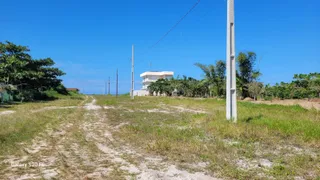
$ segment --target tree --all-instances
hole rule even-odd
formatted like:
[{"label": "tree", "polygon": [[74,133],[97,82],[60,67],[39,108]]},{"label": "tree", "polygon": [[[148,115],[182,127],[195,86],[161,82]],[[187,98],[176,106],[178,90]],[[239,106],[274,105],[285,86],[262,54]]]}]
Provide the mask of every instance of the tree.
[{"label": "tree", "polygon": [[294,81],[292,82],[295,88],[296,93],[294,98],[303,98],[320,97],[320,73],[310,73],[308,74],[295,74],[294,77]]},{"label": "tree", "polygon": [[152,96],[154,95],[154,92],[158,91],[156,89],[156,85],[153,81],[148,87],[149,94]]},{"label": "tree", "polygon": [[248,87],[249,84],[258,79],[261,74],[259,71],[254,69],[254,67],[256,59],[256,54],[253,52],[248,52],[246,53],[240,52],[237,58],[238,69],[237,74],[237,85],[242,97],[245,98],[245,97],[249,97],[250,95]]},{"label": "tree", "polygon": [[27,72],[24,71],[24,68],[28,63],[31,59],[31,56],[26,53],[30,51],[26,46],[22,46],[16,45],[10,42],[6,41],[6,44],[2,43],[0,43],[0,81],[5,83],[6,84],[15,84],[15,83],[20,81],[22,78],[26,76]]},{"label": "tree", "polygon": [[159,79],[155,82],[152,82],[148,87],[148,88],[150,95],[153,95],[154,91],[158,96],[158,94],[161,95],[166,94],[167,96],[171,96],[174,89],[173,83],[171,82],[175,82],[167,79]]},{"label": "tree", "polygon": [[52,67],[55,63],[54,62],[51,58],[44,58],[46,59],[33,60],[28,63],[25,68],[25,71],[30,73],[21,81],[28,82],[24,87],[32,88],[33,89],[37,89],[40,91],[44,91],[53,88],[55,88],[60,85],[62,80],[57,78],[63,75],[65,75],[65,73],[60,70],[60,69]]},{"label": "tree", "polygon": [[252,82],[247,84],[249,94],[255,99],[253,100],[257,100],[257,98],[262,92],[263,88],[263,84],[259,82],[254,81]]},{"label": "tree", "polygon": [[310,85],[310,89],[313,93],[315,98],[316,97],[319,97],[320,99],[320,73],[313,73],[309,75],[313,76],[311,77],[311,81],[309,85]]},{"label": "tree", "polygon": [[167,96],[171,96],[173,90],[174,90],[171,84],[170,85],[170,80],[166,79],[160,79],[156,81],[156,84],[158,84],[159,92],[160,95],[166,94]]},{"label": "tree", "polygon": [[28,47],[19,45],[6,41],[5,43],[0,43],[0,82],[3,82],[5,84],[10,84],[16,86],[19,92],[20,96],[25,96],[26,99],[34,100],[36,94],[42,93],[43,91],[51,89],[55,89],[60,86],[62,81],[59,77],[65,74],[60,69],[53,67],[55,63],[52,59],[48,58],[35,60],[27,53],[30,51]]},{"label": "tree", "polygon": [[205,79],[207,86],[208,84],[208,89],[212,89],[213,95],[218,96],[223,96],[225,93],[224,89],[225,83],[225,73],[226,67],[225,62],[223,62],[222,60],[218,60],[215,65],[206,65],[199,63],[194,64],[201,69],[204,73],[205,75]]},{"label": "tree", "polygon": [[320,97],[320,73],[311,73],[307,74],[295,74],[291,83],[287,83],[281,82],[280,84],[278,83],[273,86],[269,85],[265,87],[265,94],[270,98],[274,97],[282,99],[294,99],[309,98]]},{"label": "tree", "polygon": [[182,76],[184,77],[180,79],[179,76],[176,80],[175,78],[169,79],[160,79],[155,82],[152,82],[148,87],[148,88],[150,95],[153,95],[153,93],[160,94],[158,95],[162,95],[164,94],[168,96],[172,96],[172,93],[176,90],[177,95],[179,95],[189,97],[203,97],[207,96],[209,89],[208,90],[208,85],[206,80],[198,80],[191,77]]}]

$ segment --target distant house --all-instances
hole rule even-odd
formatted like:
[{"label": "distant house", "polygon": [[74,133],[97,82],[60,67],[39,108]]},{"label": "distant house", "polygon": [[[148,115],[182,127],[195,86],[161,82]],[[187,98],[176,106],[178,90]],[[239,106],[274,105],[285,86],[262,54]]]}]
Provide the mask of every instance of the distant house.
[{"label": "distant house", "polygon": [[76,92],[78,93],[79,91],[79,89],[77,88],[67,88],[67,91]]},{"label": "distant house", "polygon": [[140,77],[144,80],[142,81],[143,87],[142,85],[142,90],[148,90],[148,86],[153,82],[155,82],[160,79],[169,79],[173,77],[174,73],[175,72],[169,71],[149,71],[141,74]]},{"label": "distant house", "polygon": [[140,90],[135,90],[134,92],[134,96],[145,96],[149,95],[148,86],[153,82],[155,82],[160,79],[168,79],[173,78],[174,72],[170,71],[148,71],[143,73],[139,76],[142,78],[142,89]]}]

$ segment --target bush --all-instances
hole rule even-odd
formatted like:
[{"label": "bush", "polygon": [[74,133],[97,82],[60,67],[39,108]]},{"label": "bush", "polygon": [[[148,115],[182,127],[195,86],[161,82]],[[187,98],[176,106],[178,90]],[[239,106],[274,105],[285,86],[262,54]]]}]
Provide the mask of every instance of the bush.
[{"label": "bush", "polygon": [[40,92],[36,90],[23,90],[19,92],[16,92],[14,95],[14,100],[17,101],[29,101],[46,100],[50,100],[57,99],[53,96],[51,96],[46,93],[47,92]]},{"label": "bush", "polygon": [[70,94],[69,93],[65,86],[61,84],[59,85],[55,88],[53,89],[60,94],[66,95]]}]

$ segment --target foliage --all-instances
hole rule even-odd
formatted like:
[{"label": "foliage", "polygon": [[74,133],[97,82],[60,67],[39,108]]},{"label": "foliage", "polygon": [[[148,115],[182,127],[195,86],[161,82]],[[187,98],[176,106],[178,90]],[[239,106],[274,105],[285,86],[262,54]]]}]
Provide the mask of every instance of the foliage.
[{"label": "foliage", "polygon": [[165,95],[171,96],[172,91],[174,90],[172,84],[171,85],[170,80],[166,79],[160,79],[155,82],[151,83],[149,87],[148,87],[150,94],[153,94],[154,93],[158,95],[167,94]]},{"label": "foliage", "polygon": [[189,97],[203,97],[207,95],[209,91],[207,82],[204,80],[197,80],[193,78],[184,76],[180,79],[181,78],[173,79],[175,78],[169,79],[160,79],[155,82],[152,82],[148,87],[149,92],[152,96],[153,94],[158,95],[164,95],[171,96],[174,90],[175,92],[175,89],[178,93],[178,95]]},{"label": "foliage", "polygon": [[226,64],[222,60],[218,60],[215,65],[206,65],[199,63],[194,64],[201,69],[205,74],[205,80],[210,89],[210,93],[211,95],[221,97],[225,95],[225,88],[224,90],[225,84],[225,76]]},{"label": "foliage", "polygon": [[320,73],[312,73],[308,74],[295,74],[291,83],[287,83],[281,82],[280,84],[278,83],[273,86],[267,85],[265,89],[265,97],[269,99],[272,98],[288,99],[292,99],[311,98],[320,97]]},{"label": "foliage", "polygon": [[263,84],[259,82],[254,81],[252,82],[247,84],[249,94],[251,94],[249,95],[255,99],[253,100],[257,100],[257,97],[262,93],[263,89]]},{"label": "foliage", "polygon": [[61,83],[63,81],[59,77],[66,74],[59,69],[54,67],[53,67],[55,63],[51,58],[37,59],[32,58],[29,53],[30,49],[28,47],[14,44],[14,43],[7,41],[4,43],[0,43],[0,82],[17,87],[16,95],[19,99],[32,100],[38,99],[42,99],[43,92],[50,89],[55,89],[65,95],[67,92]]},{"label": "foliage", "polygon": [[248,85],[249,85],[257,80],[261,74],[259,71],[254,69],[254,67],[256,60],[256,53],[252,52],[246,52],[248,53],[241,52],[238,54],[237,61],[238,66],[237,77],[237,84],[238,90],[243,98],[248,97],[250,97],[250,94]]},{"label": "foliage", "polygon": [[[256,55],[254,52],[239,52],[237,59],[237,88],[239,96],[243,98],[250,97],[256,100],[261,97],[267,100],[270,100],[274,98],[285,99],[292,99],[311,98],[320,97],[320,73],[300,74],[295,74],[292,83],[287,83],[283,82],[275,84],[274,86],[269,85],[265,85],[261,82],[258,81],[260,76],[262,75],[259,71],[255,69]],[[164,95],[171,96],[173,92],[178,95],[188,97],[205,97],[210,96],[221,97],[225,97],[226,75],[225,77],[226,64],[221,59],[213,65],[205,65],[200,63],[196,63],[195,66],[199,67],[204,73],[204,79],[198,80],[191,77],[183,76],[182,78],[162,79],[150,84],[148,88],[151,95]]]}]

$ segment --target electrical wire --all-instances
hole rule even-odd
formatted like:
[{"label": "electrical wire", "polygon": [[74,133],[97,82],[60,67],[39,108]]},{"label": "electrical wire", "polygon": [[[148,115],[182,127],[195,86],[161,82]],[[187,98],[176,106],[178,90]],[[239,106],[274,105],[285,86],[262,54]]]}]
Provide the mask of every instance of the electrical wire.
[{"label": "electrical wire", "polygon": [[[171,32],[186,18],[193,10],[194,9],[195,9],[200,2],[202,0],[198,0],[187,12],[187,13],[182,16],[174,25],[174,26],[171,27],[160,39],[151,46],[143,53],[138,53],[138,55],[142,55],[143,56],[145,55],[152,49],[157,45],[168,36],[170,32]],[[144,62],[146,61],[138,61],[137,64],[139,64]]]},{"label": "electrical wire", "polygon": [[189,14],[191,13],[194,8],[196,8],[196,7],[200,2],[200,0],[198,0],[189,10],[189,11],[176,22],[175,25],[170,28],[157,42],[153,44],[150,48],[151,49],[155,47],[157,45],[164,39],[165,39],[165,37],[179,25],[188,15]]}]

